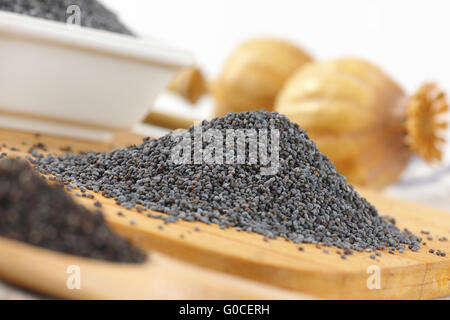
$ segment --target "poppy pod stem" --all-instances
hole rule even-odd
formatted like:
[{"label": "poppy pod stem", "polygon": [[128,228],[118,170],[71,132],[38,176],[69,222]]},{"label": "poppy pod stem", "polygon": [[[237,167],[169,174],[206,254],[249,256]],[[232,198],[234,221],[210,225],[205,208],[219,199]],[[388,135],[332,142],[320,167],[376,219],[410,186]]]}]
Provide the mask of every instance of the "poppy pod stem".
[{"label": "poppy pod stem", "polygon": [[181,96],[187,100],[191,103],[196,103],[202,96],[208,92],[208,87],[207,83],[200,70],[195,67],[189,67],[179,72],[172,81],[168,84],[168,90],[177,94]]}]

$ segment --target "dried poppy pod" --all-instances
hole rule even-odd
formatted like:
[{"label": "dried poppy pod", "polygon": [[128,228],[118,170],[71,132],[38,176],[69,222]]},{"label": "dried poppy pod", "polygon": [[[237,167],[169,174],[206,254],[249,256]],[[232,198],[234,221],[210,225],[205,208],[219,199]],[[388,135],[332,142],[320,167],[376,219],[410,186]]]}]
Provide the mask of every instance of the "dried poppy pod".
[{"label": "dried poppy pod", "polygon": [[195,102],[205,93],[209,91],[213,96],[215,101],[214,116],[221,116],[229,112],[238,112],[259,109],[273,110],[276,96],[288,78],[301,66],[311,61],[310,56],[302,50],[284,40],[260,38],[244,42],[235,49],[227,60],[220,74],[217,79],[207,84],[199,71],[194,68],[184,70],[171,82],[168,89],[181,95],[191,102]]},{"label": "dried poppy pod", "polygon": [[346,176],[351,183],[359,185],[380,188],[390,184],[398,179],[413,153],[417,154],[429,162],[441,159],[441,146],[444,141],[439,135],[439,130],[448,127],[446,122],[441,116],[449,109],[444,94],[432,83],[425,84],[409,98],[400,87],[376,66],[359,59],[338,59],[330,61],[308,64],[296,72],[288,81],[277,97],[275,110],[287,116],[307,131],[309,136],[315,141],[321,151],[328,155],[340,172]]}]

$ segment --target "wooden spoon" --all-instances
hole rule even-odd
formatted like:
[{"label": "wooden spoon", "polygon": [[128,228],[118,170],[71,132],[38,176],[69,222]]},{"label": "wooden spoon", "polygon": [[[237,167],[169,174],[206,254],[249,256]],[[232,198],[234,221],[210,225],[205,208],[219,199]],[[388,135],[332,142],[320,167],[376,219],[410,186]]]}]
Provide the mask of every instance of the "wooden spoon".
[{"label": "wooden spoon", "polygon": [[[146,262],[141,264],[131,264],[104,262],[56,252],[40,248],[9,239],[0,238],[0,277],[7,281],[47,295],[61,298],[80,299],[304,299],[309,297],[301,294],[266,285],[198,267],[152,252]],[[79,270],[80,289],[68,289],[68,283],[73,285],[74,270]]]}]

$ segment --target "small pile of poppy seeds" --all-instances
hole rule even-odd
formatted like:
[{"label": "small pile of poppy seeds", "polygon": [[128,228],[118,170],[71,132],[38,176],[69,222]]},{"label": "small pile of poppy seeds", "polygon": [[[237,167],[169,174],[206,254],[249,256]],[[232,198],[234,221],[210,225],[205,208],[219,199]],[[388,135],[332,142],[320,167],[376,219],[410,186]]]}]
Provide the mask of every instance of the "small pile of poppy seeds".
[{"label": "small pile of poppy seeds", "polygon": [[2,159],[0,163],[0,236],[24,242],[33,245],[65,253],[96,259],[117,262],[139,263],[146,259],[145,253],[134,247],[126,240],[113,233],[107,225],[101,211],[91,212],[73,200],[60,186],[50,185],[23,160],[11,159]]},{"label": "small pile of poppy seeds", "polygon": [[73,5],[77,5],[81,10],[80,19],[81,26],[113,32],[128,35],[134,35],[129,29],[121,23],[115,14],[109,10],[97,0],[0,0],[0,11],[6,11],[25,15],[59,22],[66,22],[68,17],[74,13],[67,13],[68,8]]},{"label": "small pile of poppy seeds", "polygon": [[[416,252],[420,247],[421,239],[407,230],[401,231],[390,220],[379,216],[376,209],[356,192],[325,155],[320,152],[305,131],[282,115],[263,111],[253,111],[240,113],[230,113],[225,116],[200,123],[202,132],[212,129],[220,131],[225,136],[228,129],[279,129],[279,171],[273,175],[261,175],[261,164],[225,164],[176,164],[171,160],[172,152],[179,142],[170,135],[152,140],[147,138],[140,144],[104,153],[67,154],[59,156],[49,155],[33,159],[35,166],[41,173],[54,175],[61,183],[102,193],[106,198],[114,198],[118,204],[129,209],[139,205],[141,211],[149,209],[169,214],[165,217],[149,213],[150,217],[161,218],[168,222],[174,222],[179,219],[217,224],[222,228],[234,227],[238,230],[257,233],[269,239],[279,237],[299,243],[319,243],[344,249],[351,254],[351,249],[358,251],[371,251],[382,249],[404,251],[406,247]],[[194,126],[187,131],[194,136]],[[203,149],[207,146],[207,142],[203,141]]]}]

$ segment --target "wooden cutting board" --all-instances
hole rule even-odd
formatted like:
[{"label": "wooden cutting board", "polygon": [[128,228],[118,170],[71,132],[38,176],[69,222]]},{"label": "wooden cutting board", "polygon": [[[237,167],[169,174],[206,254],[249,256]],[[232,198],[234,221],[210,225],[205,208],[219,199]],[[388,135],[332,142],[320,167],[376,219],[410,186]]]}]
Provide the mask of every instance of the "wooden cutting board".
[{"label": "wooden cutting board", "polygon": [[[324,298],[343,299],[423,299],[450,296],[450,242],[437,240],[442,237],[450,238],[450,213],[421,205],[388,198],[374,191],[360,190],[360,193],[376,206],[381,214],[386,214],[395,218],[399,227],[406,228],[419,235],[422,230],[430,232],[433,241],[425,240],[426,244],[417,253],[407,250],[402,254],[390,254],[385,251],[375,260],[370,258],[371,253],[356,253],[343,260],[336,252],[341,250],[330,248],[328,254],[310,244],[296,245],[281,239],[264,242],[262,236],[238,231],[233,229],[221,230],[217,226],[193,222],[180,221],[176,223],[165,225],[161,220],[147,217],[145,212],[140,213],[117,206],[114,201],[95,193],[95,198],[101,202],[107,220],[116,231],[143,246],[198,265],[285,288],[292,289]],[[46,144],[51,153],[61,153],[60,148],[70,145],[74,152],[91,150],[104,151],[112,148],[140,142],[141,137],[119,132],[113,144],[99,144],[44,136],[40,137],[25,133],[0,130],[0,143],[7,143],[9,147],[20,147],[21,151],[13,152],[6,150],[11,155],[23,156],[30,145],[38,141]],[[440,249],[448,254],[445,258],[427,252],[431,249]],[[87,206],[92,206],[95,200],[75,197]],[[21,145],[24,141],[28,142],[27,146]],[[119,210],[124,215],[118,216]]]}]

